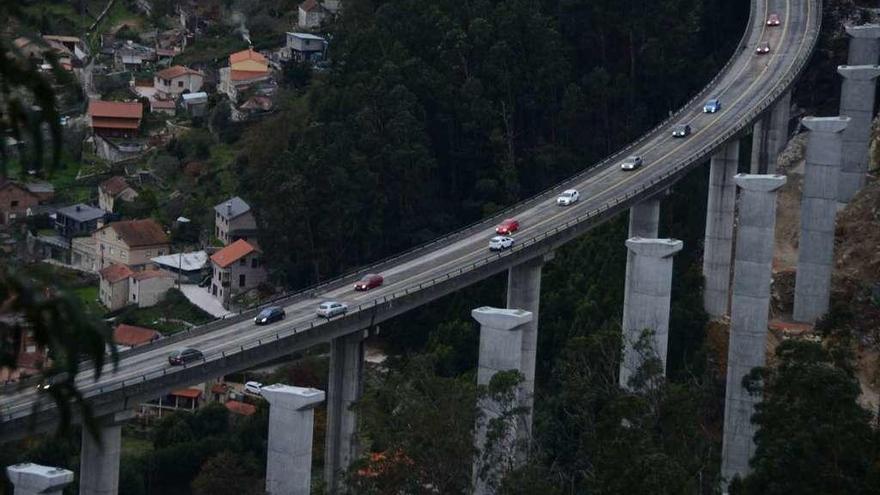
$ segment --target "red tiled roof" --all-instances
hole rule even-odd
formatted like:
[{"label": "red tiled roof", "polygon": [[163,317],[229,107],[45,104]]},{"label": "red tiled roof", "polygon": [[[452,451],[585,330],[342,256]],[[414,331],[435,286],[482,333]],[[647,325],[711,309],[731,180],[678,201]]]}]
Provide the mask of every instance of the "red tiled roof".
[{"label": "red tiled roof", "polygon": [[137,130],[139,127],[139,121],[131,120],[128,119],[112,118],[92,117],[92,128],[131,129]]},{"label": "red tiled roof", "polygon": [[211,257],[211,261],[224,269],[236,261],[252,252],[256,251],[256,248],[243,239],[238,240],[215,253]]},{"label": "red tiled roof", "polygon": [[189,74],[198,75],[203,75],[197,71],[181,65],[175,65],[158,72],[156,75],[160,78],[165,79],[174,79],[174,78]]},{"label": "red tiled roof", "polygon": [[114,176],[104,181],[100,184],[100,188],[112,196],[115,196],[121,193],[126,189],[130,187],[127,183],[124,177],[120,176]]},{"label": "red tiled roof", "polygon": [[174,101],[170,100],[152,100],[151,103],[151,108],[166,109],[174,109],[176,105]]},{"label": "red tiled roof", "polygon": [[323,10],[323,7],[315,0],[306,0],[298,6],[306,12],[310,12],[317,9]]},{"label": "red tiled roof", "polygon": [[200,389],[187,388],[188,389],[175,390],[170,393],[170,395],[189,398],[194,399],[200,397],[202,393]]},{"label": "red tiled roof", "polygon": [[211,389],[211,393],[218,394],[222,394],[227,392],[228,391],[228,387],[229,386],[224,383],[216,383],[212,385]]},{"label": "red tiled roof", "polygon": [[141,119],[143,112],[142,104],[139,102],[119,102],[95,100],[89,101],[88,114],[92,117],[121,118],[126,119]]},{"label": "red tiled roof", "polygon": [[225,406],[230,412],[241,415],[248,416],[255,414],[257,408],[253,405],[238,401],[230,400],[225,403]]},{"label": "red tiled roof", "polygon": [[268,69],[265,71],[251,71],[233,70],[230,72],[230,76],[231,80],[236,81],[241,81],[246,80],[263,78],[268,75]]},{"label": "red tiled roof", "polygon": [[128,346],[132,347],[148,343],[161,338],[161,334],[157,331],[152,329],[124,324],[120,324],[113,330],[113,340],[116,344]]},{"label": "red tiled roof", "polygon": [[141,281],[154,278],[172,278],[175,276],[173,274],[167,271],[158,269],[149,269],[146,270],[135,272],[131,275],[132,278]]},{"label": "red tiled roof", "polygon": [[111,283],[115,283],[127,278],[133,274],[132,270],[128,266],[123,264],[114,263],[102,269],[99,273],[101,277]]},{"label": "red tiled roof", "polygon": [[229,61],[230,65],[239,62],[247,60],[254,60],[266,64],[267,60],[263,55],[249,48],[245,50],[234,53],[229,56]]},{"label": "red tiled roof", "polygon": [[168,237],[160,225],[154,219],[141,219],[139,220],[119,221],[111,223],[97,230],[100,231],[112,227],[113,229],[130,248],[139,247],[170,244]]}]

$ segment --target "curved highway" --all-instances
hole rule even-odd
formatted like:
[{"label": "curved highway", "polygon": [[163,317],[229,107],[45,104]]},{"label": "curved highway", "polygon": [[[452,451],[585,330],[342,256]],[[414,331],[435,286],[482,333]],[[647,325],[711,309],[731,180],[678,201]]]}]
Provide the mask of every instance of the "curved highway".
[{"label": "curved highway", "polygon": [[[339,336],[358,331],[516,265],[549,252],[644,199],[670,187],[691,169],[701,164],[725,142],[749,130],[749,126],[788,89],[808,62],[818,36],[821,17],[821,0],[752,0],[750,21],[739,47],[727,65],[700,94],[671,118],[633,144],[577,176],[496,216],[358,273],[379,272],[385,277],[385,285],[366,292],[352,290],[357,273],[282,300],[287,319],[267,326],[256,327],[250,313],[122,354],[117,371],[107,370],[96,383],[90,370],[83,371],[76,380],[98,415],[117,412],[164,393],[234,371],[244,369]],[[57,421],[54,406],[28,386],[0,397],[0,441],[25,436],[29,426],[48,429]],[[486,245],[501,217],[516,217],[521,225],[514,248],[500,253],[490,253]],[[205,361],[182,367],[170,367],[166,356],[174,346],[191,346],[204,351]],[[348,315],[328,321],[315,317],[316,306],[325,299],[341,300],[351,306]],[[557,207],[555,197],[561,190],[574,187],[580,191],[582,200],[570,207]],[[627,155],[641,155],[645,165],[633,172],[622,172],[618,162]],[[721,99],[722,109],[713,115],[701,112],[704,101],[712,96]],[[688,122],[694,131],[686,138],[672,138],[671,126]],[[778,13],[783,24],[770,28],[765,22],[770,13]],[[757,55],[754,49],[762,42],[770,42],[771,54]]]}]

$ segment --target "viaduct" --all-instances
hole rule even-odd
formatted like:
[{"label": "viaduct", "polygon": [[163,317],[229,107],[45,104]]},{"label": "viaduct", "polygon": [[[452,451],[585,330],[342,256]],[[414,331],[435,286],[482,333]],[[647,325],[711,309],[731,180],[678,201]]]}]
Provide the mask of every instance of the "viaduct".
[{"label": "viaduct", "polygon": [[[519,399],[529,412],[532,404],[542,267],[559,247],[620,213],[629,212],[629,238],[620,240],[628,252],[622,325],[625,345],[619,379],[624,388],[642,360],[632,345],[648,329],[653,351],[665,364],[673,258],[683,242],[658,238],[659,208],[665,192],[692,169],[708,164],[710,175],[704,249],[705,309],[713,317],[731,317],[721,475],[727,480],[749,473],[748,461],[754,450],[754,426],[749,422],[758,398],[744,390],[741,379],[752,367],[764,365],[777,192],[787,179],[775,173],[776,158],[790,135],[791,88],[811,57],[819,35],[822,10],[821,0],[752,0],[749,24],[732,58],[701,92],[670,118],[627,147],[567,181],[490,218],[386,260],[276,301],[286,309],[287,320],[259,328],[252,325],[255,310],[121,353],[118,371],[108,369],[97,382],[86,369],[76,381],[103,424],[99,442],[83,434],[79,493],[91,495],[117,494],[121,423],[137,405],[175,389],[246,369],[320,343],[330,342],[330,378],[327,392],[282,385],[265,386],[263,394],[270,404],[267,491],[273,494],[307,494],[310,480],[313,408],[326,400],[328,409],[325,472],[329,492],[336,492],[345,469],[358,453],[355,412],[348,407],[361,396],[365,338],[374,325],[498,273],[508,273],[507,308],[476,308],[471,315],[481,324],[478,383],[486,383],[498,371],[517,369],[524,377]],[[876,79],[880,73],[880,25],[851,26],[848,65],[841,66],[842,88],[839,116],[802,119],[808,133],[794,319],[813,322],[828,308],[836,206],[849,201],[865,182]],[[52,428],[59,419],[54,405],[40,401],[32,387],[4,390],[0,407],[0,440],[5,441]],[[72,472],[28,463],[6,468],[19,493],[53,493],[72,481]],[[516,217],[523,226],[512,249],[492,254],[485,248],[496,224],[504,217]],[[169,368],[166,357],[173,345],[202,349],[205,360],[182,367]],[[325,298],[348,302],[349,314],[329,320],[317,319],[313,309]],[[383,273],[387,284],[366,293],[354,293],[352,283],[364,272]],[[740,138],[753,134],[751,170],[740,174]],[[556,207],[554,197],[566,188],[579,188],[583,200],[568,208]],[[621,172],[618,162],[627,155],[642,155],[646,165],[633,172]],[[671,138],[671,126],[688,122],[695,132],[684,140]],[[703,101],[719,97],[723,107],[716,113],[702,113]],[[754,49],[763,41],[771,43],[771,54],[757,56]],[[509,435],[528,439],[530,421]],[[783,24],[771,28],[765,22],[771,12],[779,15]],[[491,493],[493,489],[475,478],[475,493]],[[481,445],[485,425],[477,425],[476,444]]]}]

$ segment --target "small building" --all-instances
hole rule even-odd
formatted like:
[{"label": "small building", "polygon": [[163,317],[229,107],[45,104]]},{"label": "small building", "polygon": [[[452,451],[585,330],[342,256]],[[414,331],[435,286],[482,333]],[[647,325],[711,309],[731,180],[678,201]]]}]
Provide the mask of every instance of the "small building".
[{"label": "small building", "polygon": [[315,29],[321,26],[325,19],[337,14],[340,6],[339,0],[326,0],[322,2],[315,0],[306,0],[299,5],[298,10],[298,27],[302,29]]},{"label": "small building", "polygon": [[197,92],[195,93],[183,94],[181,97],[184,109],[189,113],[190,117],[202,117],[207,114],[208,96],[206,92]]},{"label": "small building", "polygon": [[99,202],[99,207],[109,212],[113,212],[116,201],[118,200],[126,202],[131,202],[139,195],[127,182],[123,176],[114,176],[100,183],[98,190]]},{"label": "small building", "polygon": [[299,61],[315,62],[323,60],[327,42],[323,37],[308,33],[294,32],[287,32],[286,47],[288,59]]},{"label": "small building", "polygon": [[116,102],[96,100],[89,101],[88,113],[91,127],[95,134],[108,137],[130,137],[138,135],[143,115],[143,108],[141,102]]},{"label": "small building", "polygon": [[95,240],[90,236],[86,237],[77,237],[72,239],[70,243],[70,265],[79,270],[95,273],[98,269]]},{"label": "small building", "polygon": [[38,196],[31,192],[25,185],[0,177],[0,225],[6,225],[27,216],[27,210],[40,204],[40,200]]},{"label": "small building", "polygon": [[124,324],[120,324],[114,328],[112,336],[113,341],[119,350],[124,350],[147,344],[162,338],[162,334],[156,330],[148,328]]},{"label": "small building", "polygon": [[117,66],[121,69],[138,70],[145,64],[154,63],[157,59],[156,50],[146,46],[135,43],[131,40],[127,40],[119,46],[115,48],[114,59]]},{"label": "small building", "polygon": [[183,411],[194,412],[199,408],[203,392],[197,388],[187,388],[185,389],[175,390],[163,396],[141,404],[140,416],[147,418],[152,417],[160,418],[164,415],[172,412]]},{"label": "small building", "polygon": [[129,294],[128,303],[142,308],[156,305],[165,295],[167,291],[173,287],[175,282],[175,275],[165,270],[155,269],[146,269],[146,270],[134,272],[130,277],[129,286]]},{"label": "small building", "polygon": [[242,416],[251,416],[256,413],[256,406],[241,401],[235,400],[227,400],[224,405],[231,413]]},{"label": "small building", "polygon": [[101,226],[106,217],[108,212],[102,209],[80,203],[59,209],[56,213],[55,226],[56,231],[63,237],[70,239],[77,237],[90,235]]},{"label": "small building", "polygon": [[79,62],[85,61],[89,55],[88,47],[86,45],[79,37],[59,35],[43,35],[42,38],[52,47],[61,46]]},{"label": "small building", "polygon": [[243,104],[236,108],[234,105],[231,105],[231,112],[230,119],[235,122],[240,122],[259,117],[272,111],[274,105],[272,100],[269,96],[255,95],[247,99]]},{"label": "small building", "polygon": [[155,257],[150,260],[161,268],[180,275],[184,282],[193,283],[200,281],[202,273],[206,266],[208,261],[208,254],[203,250],[194,252],[171,254]]},{"label": "small building", "polygon": [[150,100],[150,111],[153,113],[159,113],[172,116],[176,114],[176,105],[173,100],[161,99]]},{"label": "small building", "polygon": [[53,185],[51,183],[44,181],[38,181],[36,182],[31,182],[23,184],[28,190],[28,191],[37,196],[40,205],[44,205],[50,202],[54,197],[55,190]]},{"label": "small building", "polygon": [[46,47],[26,37],[18,37],[13,42],[14,47],[26,58],[34,62],[39,62],[42,58],[45,51]]},{"label": "small building", "polygon": [[134,268],[142,267],[150,262],[151,258],[164,255],[170,253],[170,241],[167,235],[160,225],[153,219],[132,220],[112,222],[95,232],[94,236],[96,240],[96,252],[99,258],[99,264],[102,268],[115,263],[125,264]]},{"label": "small building", "polygon": [[215,235],[224,245],[228,245],[240,239],[247,241],[255,247],[259,247],[257,240],[257,224],[250,206],[241,198],[236,196],[220,204],[215,206]]},{"label": "small building", "polygon": [[127,305],[129,296],[129,278],[134,272],[127,266],[123,264],[112,264],[99,271],[99,298],[102,304],[111,311],[115,311]]},{"label": "small building", "polygon": [[220,69],[220,78],[219,91],[226,94],[231,100],[236,101],[240,92],[260,82],[268,80],[271,76],[266,57],[250,48],[249,49],[234,53],[229,56],[229,66]]},{"label": "small building", "polygon": [[14,381],[38,374],[51,362],[47,354],[46,349],[38,345],[33,330],[28,327],[28,323],[20,316],[16,316],[9,314],[0,315],[0,324],[9,326],[18,325],[25,327],[18,342],[14,343],[17,347],[17,357],[14,368],[0,367],[0,382]]},{"label": "small building", "polygon": [[219,300],[227,310],[231,300],[234,296],[254,288],[266,281],[267,275],[262,263],[261,252],[245,240],[238,240],[215,253],[211,257],[213,273],[211,284],[211,294]]},{"label": "small building", "polygon": [[181,65],[174,65],[156,73],[154,77],[154,85],[159,95],[170,98],[174,98],[185,92],[191,93],[200,91],[204,82],[204,73]]}]

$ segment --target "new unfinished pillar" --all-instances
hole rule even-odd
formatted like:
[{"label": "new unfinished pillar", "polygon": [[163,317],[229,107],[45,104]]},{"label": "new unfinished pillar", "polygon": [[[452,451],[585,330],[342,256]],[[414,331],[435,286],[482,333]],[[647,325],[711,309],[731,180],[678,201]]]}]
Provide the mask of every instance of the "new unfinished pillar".
[{"label": "new unfinished pillar", "polygon": [[[521,372],[522,354],[522,329],[534,319],[532,313],[517,309],[501,309],[489,307],[480,307],[472,311],[472,316],[481,326],[480,333],[479,356],[477,381],[478,385],[488,385],[495,374],[504,371],[516,370]],[[478,451],[473,464],[472,481],[475,495],[495,494],[494,485],[486,480],[496,478],[502,473],[503,469],[516,463],[517,453],[517,425],[509,425],[491,445],[486,444],[489,422],[501,416],[503,405],[497,403],[490,398],[483,398],[478,405],[481,415],[477,422],[475,433],[475,445]]]},{"label": "new unfinished pillar", "polygon": [[786,177],[779,175],[738,174],[734,180],[741,189],[738,206],[738,225],[736,248],[728,357],[721,472],[725,485],[736,476],[744,477],[749,471],[748,462],[754,451],[754,427],[751,422],[754,406],[761,398],[750,394],[742,385],[742,379],[752,368],[765,365],[766,352],[765,348],[769,314],[770,290],[776,214],[776,191],[786,183]]},{"label": "new unfinished pillar", "polygon": [[[680,240],[666,239],[648,239],[635,237],[626,241],[626,245],[632,257],[632,266],[624,298],[623,335],[624,350],[620,366],[620,385],[629,389],[629,381],[642,365],[645,359],[653,355],[661,360],[664,374],[667,353],[672,274],[672,263],[674,254],[681,250],[683,245]],[[651,331],[650,349],[637,350],[636,345],[645,330]]]},{"label": "new unfinished pillar", "polygon": [[770,174],[775,173],[779,153],[783,150],[788,140],[788,125],[790,117],[791,95],[790,91],[784,94],[764,115],[754,126],[751,161],[751,171],[755,174]]},{"label": "new unfinished pillar", "polygon": [[266,484],[266,493],[270,495],[306,495],[310,494],[314,416],[314,408],[325,400],[325,392],[315,389],[275,384],[261,388],[261,394],[270,404]]},{"label": "new unfinished pillar", "polygon": [[732,256],[736,190],[734,179],[739,163],[739,140],[734,140],[724,145],[711,159],[703,260],[703,273],[705,281],[704,294],[704,308],[711,317],[718,318],[728,314]]},{"label": "new unfinished pillar", "polygon": [[849,41],[848,60],[847,65],[875,65],[880,63],[880,25],[876,24],[866,24],[858,26],[846,26],[846,32],[851,37]]},{"label": "new unfinished pillar", "polygon": [[868,169],[869,147],[875,99],[877,78],[880,74],[880,65],[863,65],[861,66],[839,66],[838,71],[843,78],[841,90],[840,116],[850,117],[850,122],[842,133],[843,153],[842,164],[839,176],[838,202],[847,203],[863,187]]},{"label": "new unfinished pillar", "polygon": [[14,495],[61,495],[64,488],[74,481],[74,473],[66,469],[29,463],[22,463],[6,467],[6,471],[10,482],[14,487]]},{"label": "new unfinished pillar", "polygon": [[327,424],[325,448],[325,480],[328,493],[335,493],[341,489],[341,478],[351,463],[358,456],[357,421],[356,414],[350,407],[360,398],[362,390],[364,361],[363,332],[358,332],[337,338],[331,340],[330,360],[330,372],[327,397]]},{"label": "new unfinished pillar", "polygon": [[133,417],[133,411],[125,411],[111,417],[99,418],[101,426],[99,434],[100,438],[96,439],[84,428],[82,432],[81,452],[79,480],[79,492],[83,495],[114,495],[118,493],[120,459],[121,453],[121,432],[122,424]]},{"label": "new unfinished pillar", "polygon": [[842,160],[842,134],[849,121],[849,117],[806,117],[802,122],[809,130],[806,154],[805,174],[801,205],[801,223],[793,318],[802,322],[813,322],[828,310],[829,305],[833,255],[839,172]]}]

